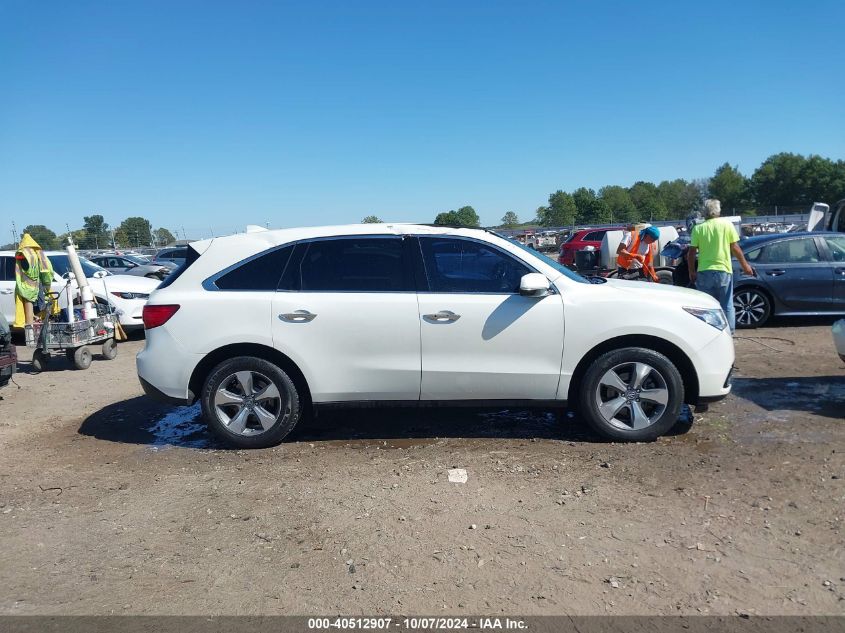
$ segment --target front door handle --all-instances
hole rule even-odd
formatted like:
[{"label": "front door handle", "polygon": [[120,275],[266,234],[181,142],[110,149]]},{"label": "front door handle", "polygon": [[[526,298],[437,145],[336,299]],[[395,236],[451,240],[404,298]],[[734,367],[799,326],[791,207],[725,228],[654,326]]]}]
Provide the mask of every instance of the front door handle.
[{"label": "front door handle", "polygon": [[461,317],[459,315],[447,310],[436,313],[423,315],[426,320],[441,322],[452,322],[456,321]]},{"label": "front door handle", "polygon": [[306,310],[297,310],[291,313],[283,313],[278,315],[282,321],[296,323],[304,323],[312,321],[318,316]]},{"label": "front door handle", "polygon": [[782,269],[774,269],[772,270],[766,271],[766,274],[770,276],[778,276],[782,275],[786,273],[786,270]]}]

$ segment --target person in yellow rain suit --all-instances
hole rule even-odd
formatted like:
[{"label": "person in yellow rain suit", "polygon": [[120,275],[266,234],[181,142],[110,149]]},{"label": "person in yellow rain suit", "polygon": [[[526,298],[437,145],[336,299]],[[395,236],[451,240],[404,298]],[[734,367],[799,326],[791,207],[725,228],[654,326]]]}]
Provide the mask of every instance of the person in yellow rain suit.
[{"label": "person in yellow rain suit", "polygon": [[25,232],[15,255],[16,265],[15,320],[14,327],[20,328],[33,323],[35,315],[35,305],[39,299],[39,292],[42,285],[49,291],[53,280],[53,271],[52,264],[39,245],[29,234]]}]

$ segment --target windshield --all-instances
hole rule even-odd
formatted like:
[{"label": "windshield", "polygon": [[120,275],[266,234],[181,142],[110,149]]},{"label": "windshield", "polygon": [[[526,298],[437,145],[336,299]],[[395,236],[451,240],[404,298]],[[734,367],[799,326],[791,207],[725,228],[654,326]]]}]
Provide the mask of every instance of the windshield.
[{"label": "windshield", "polygon": [[[71,270],[67,255],[50,255],[49,258],[55,273],[61,277]],[[110,275],[105,269],[82,257],[79,257],[80,262],[83,272],[87,278],[91,278],[96,273],[101,271]]]},{"label": "windshield", "polygon": [[572,280],[582,283],[591,283],[587,279],[571,270],[557,261],[538,251],[515,240],[508,239],[507,237],[494,233],[497,236],[507,240],[514,245],[525,251],[549,266],[557,270]]},{"label": "windshield", "polygon": [[129,261],[138,265],[145,265],[149,263],[149,260],[141,256],[137,256],[133,255],[132,256],[124,255],[123,258]]}]

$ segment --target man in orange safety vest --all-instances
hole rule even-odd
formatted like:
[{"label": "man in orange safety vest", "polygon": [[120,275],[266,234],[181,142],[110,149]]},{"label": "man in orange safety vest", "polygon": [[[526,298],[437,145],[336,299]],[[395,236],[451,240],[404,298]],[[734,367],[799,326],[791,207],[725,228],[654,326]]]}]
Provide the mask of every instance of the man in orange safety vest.
[{"label": "man in orange safety vest", "polygon": [[653,266],[653,259],[654,249],[651,245],[658,240],[660,235],[659,230],[652,225],[638,232],[636,230],[630,231],[617,248],[617,255],[618,277],[625,279],[643,279],[660,282]]}]

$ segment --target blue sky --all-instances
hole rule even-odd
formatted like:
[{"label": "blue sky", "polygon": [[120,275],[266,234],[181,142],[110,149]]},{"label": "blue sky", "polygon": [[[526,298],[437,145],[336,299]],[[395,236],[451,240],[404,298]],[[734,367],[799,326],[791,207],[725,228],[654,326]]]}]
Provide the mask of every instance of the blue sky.
[{"label": "blue sky", "polygon": [[44,223],[55,230],[82,225],[82,216],[100,212],[112,225],[133,214],[174,230],[183,226],[191,238],[242,230],[245,224],[269,222],[273,227],[356,222],[371,212],[388,221],[431,221],[438,212],[469,204],[491,225],[511,209],[527,220],[554,190],[708,176],[726,160],[748,173],[771,153],[790,151],[845,158],[845,47],[837,43],[845,16],[843,2],[584,2],[191,2],[179,1],[41,2],[1,0],[0,15],[0,243],[11,237],[10,224]]}]

